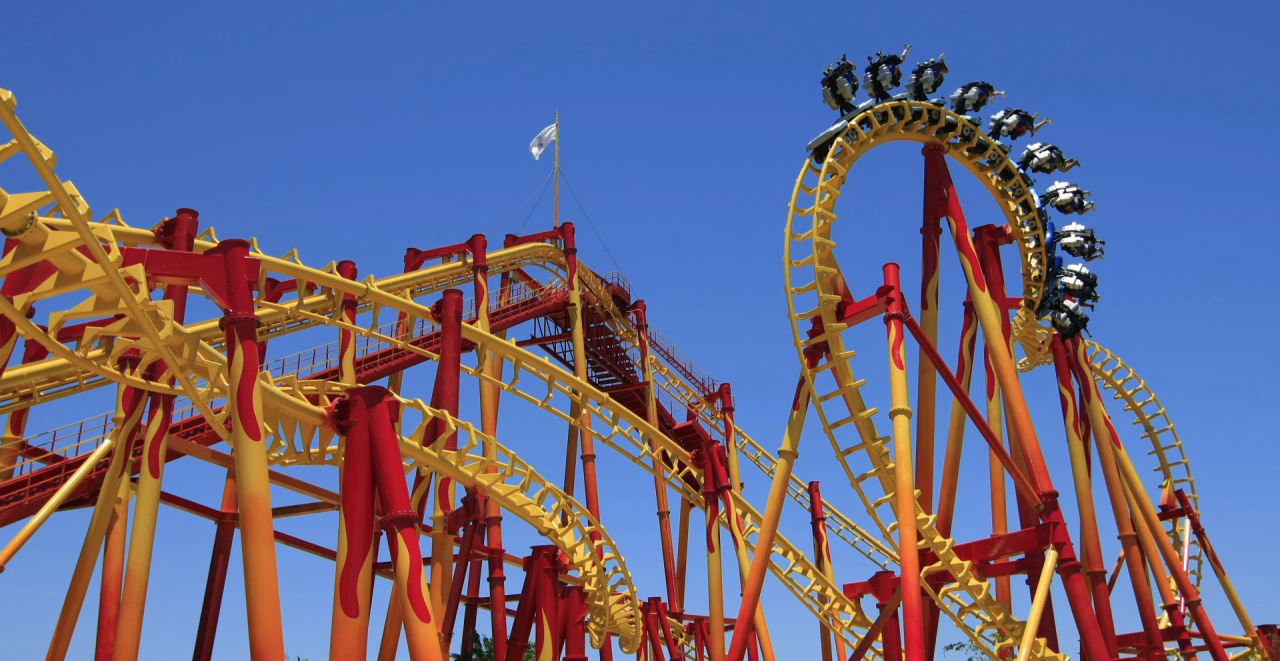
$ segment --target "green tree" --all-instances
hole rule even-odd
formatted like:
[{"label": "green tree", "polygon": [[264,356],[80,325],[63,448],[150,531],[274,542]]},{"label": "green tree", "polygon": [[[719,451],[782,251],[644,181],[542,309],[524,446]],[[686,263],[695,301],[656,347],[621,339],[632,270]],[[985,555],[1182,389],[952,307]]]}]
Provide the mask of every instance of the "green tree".
[{"label": "green tree", "polygon": [[[458,654],[453,654],[450,658],[460,661],[496,661],[492,641],[489,637],[471,632],[472,648],[471,653],[465,656]],[[524,650],[523,661],[535,661],[535,648],[531,645]]]},{"label": "green tree", "polygon": [[[946,655],[959,654],[964,656],[965,661],[989,661],[989,656],[978,645],[967,639],[960,642],[951,643],[942,647]],[[998,632],[987,633],[982,636],[993,649],[999,643],[1005,640],[1006,636]]]}]

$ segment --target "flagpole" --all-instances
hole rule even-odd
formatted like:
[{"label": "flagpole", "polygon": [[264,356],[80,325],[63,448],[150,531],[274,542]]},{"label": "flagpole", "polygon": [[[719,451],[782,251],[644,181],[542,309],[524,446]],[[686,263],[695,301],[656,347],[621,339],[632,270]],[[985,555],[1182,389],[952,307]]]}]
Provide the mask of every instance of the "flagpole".
[{"label": "flagpole", "polygon": [[553,224],[553,229],[558,228],[559,173],[559,152],[560,142],[559,131],[560,123],[558,109],[556,113],[555,130],[555,162],[553,171],[554,183]]}]

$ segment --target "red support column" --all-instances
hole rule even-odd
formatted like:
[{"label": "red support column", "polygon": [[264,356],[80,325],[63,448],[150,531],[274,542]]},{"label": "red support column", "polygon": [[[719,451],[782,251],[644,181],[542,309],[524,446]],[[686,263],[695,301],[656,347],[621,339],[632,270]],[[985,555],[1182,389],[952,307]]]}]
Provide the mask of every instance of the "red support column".
[{"label": "red support column", "polygon": [[649,643],[649,652],[651,661],[666,661],[659,629],[657,622],[657,614],[651,599],[649,602],[642,605],[642,615],[647,639]]},{"label": "red support column", "polygon": [[1075,395],[1074,382],[1061,337],[1055,333],[1051,338],[1050,342],[1066,436],[1072,467],[1077,504],[1080,518],[1081,538],[1085,554],[1086,572],[1093,598],[1093,602],[1101,630],[1111,658],[1117,658],[1119,654],[1116,644],[1115,631],[1100,543],[1093,500],[1093,490],[1083,446],[1083,433],[1080,422],[1082,416]]},{"label": "red support column", "polygon": [[[826,577],[834,582],[834,578],[825,523],[826,517],[822,502],[819,482],[811,480],[808,484],[808,492],[810,503],[811,525],[814,547],[815,565]],[[832,661],[832,638],[834,637],[835,658],[840,661],[846,659],[843,637],[832,632],[825,621],[819,620],[820,645],[823,661]]]},{"label": "red support column", "polygon": [[213,546],[193,655],[193,661],[207,661],[211,659],[219,618],[234,534],[236,527],[234,519],[237,513],[237,498],[234,469],[229,469],[226,474],[220,510],[222,517],[217,521]]},{"label": "red support column", "polygon": [[407,644],[413,661],[440,661],[446,657],[448,650],[442,650],[438,624],[433,616],[419,542],[419,516],[412,506],[404,478],[404,466],[395,424],[399,419],[398,404],[388,389],[377,386],[363,386],[348,390],[348,401],[354,402],[352,421],[367,425],[367,437],[371,447],[372,472],[381,508],[384,513],[382,524],[386,530],[394,561],[395,590],[399,603]]},{"label": "red support column", "polygon": [[115,636],[119,620],[120,602],[129,513],[129,487],[119,489],[121,495],[116,505],[109,524],[103,551],[103,569],[100,576],[100,594],[95,652],[95,661],[111,661],[114,650]]},{"label": "red support column", "polygon": [[[670,520],[670,510],[667,485],[664,480],[666,469],[658,459],[658,453],[655,439],[650,438],[646,441],[654,455],[654,484],[661,553],[668,600],[676,612],[683,612],[682,598],[677,585],[673,538]],[[658,425],[658,417],[656,397],[650,365],[650,356],[647,315],[647,306],[642,299],[632,305],[631,312],[635,320],[643,377],[647,383],[646,398],[647,422],[656,429]]]},{"label": "red support column", "polygon": [[991,353],[994,372],[1004,394],[1007,418],[1012,440],[1020,446],[1030,477],[1038,492],[1041,520],[1053,524],[1053,543],[1058,552],[1058,569],[1088,661],[1105,661],[1108,654],[1074,548],[1068,533],[1023,394],[1017,371],[999,319],[1007,314],[994,298],[978,262],[974,245],[946,164],[945,145],[926,149],[926,187],[934,197],[934,203],[944,206],[946,215],[983,334],[985,344]]},{"label": "red support column", "polygon": [[[441,347],[431,405],[453,416],[457,417],[459,408],[459,386],[461,355],[462,291],[455,289],[449,289],[444,291],[434,310],[441,325]],[[449,516],[454,510],[454,487],[451,479],[438,474],[435,478],[435,491],[431,509],[432,539],[430,586],[433,613],[443,613],[452,584],[453,535],[447,524]],[[451,432],[443,440],[442,450],[452,451],[457,449],[457,432]],[[436,442],[435,436],[444,428],[437,422],[426,442]]]},{"label": "red support column", "polygon": [[[887,610],[890,614],[881,633],[881,639],[883,656],[886,661],[901,661],[903,652],[900,634],[900,620],[896,605],[892,609]],[[883,613],[886,606],[878,604]]]},{"label": "red support column", "polygon": [[340,476],[339,530],[335,573],[330,646],[330,659],[362,658],[367,654],[372,580],[372,566],[376,558],[374,551],[374,478],[368,420],[370,404],[359,396],[364,388],[351,388],[334,409],[334,419],[342,436],[343,460]]},{"label": "red support column", "polygon": [[478,535],[482,532],[480,508],[483,502],[475,496],[469,494],[463,498],[463,507],[468,519],[462,538],[460,547],[455,560],[454,578],[440,626],[443,643],[447,646],[451,643],[458,608],[461,601],[464,581],[468,576],[468,571]]},{"label": "red support column", "polygon": [[525,578],[517,606],[515,617],[510,628],[506,652],[503,661],[522,661],[535,623],[538,619],[539,597],[538,593],[544,583],[545,574],[550,567],[553,572],[559,551],[555,546],[532,546],[530,554],[524,561]]},{"label": "red support column", "polygon": [[662,633],[673,658],[674,659],[682,657],[679,645],[677,644],[670,625],[670,613],[665,603],[658,599],[655,604],[657,609],[657,615],[660,629]]},{"label": "red support column", "polygon": [[[918,356],[917,377],[915,466],[915,484],[920,493],[919,502],[925,513],[934,513],[933,491],[935,456],[937,381],[936,371],[921,351]],[[924,197],[923,223],[921,228],[922,248],[920,307],[920,325],[933,346],[937,346],[940,236],[942,232],[940,224],[941,210],[930,205],[930,194],[926,189]],[[937,626],[940,614],[937,605],[927,599],[924,604],[926,623],[926,661],[934,661]]]},{"label": "red support column", "polygon": [[[462,638],[460,644],[460,654],[464,659],[470,654],[473,646],[472,638],[476,631],[479,601],[480,597],[479,592],[483,556],[473,551],[469,557],[469,565],[467,571],[467,578],[466,601],[464,609]],[[483,546],[486,526],[485,513],[488,508],[487,498],[481,496],[476,517],[472,523],[478,530],[475,543]]]},{"label": "red support column", "polygon": [[585,619],[587,612],[585,593],[584,588],[580,586],[564,586],[563,591],[563,598],[561,602],[564,612],[564,619],[565,623],[563,636],[564,646],[564,654],[563,661],[587,661],[585,634]]}]

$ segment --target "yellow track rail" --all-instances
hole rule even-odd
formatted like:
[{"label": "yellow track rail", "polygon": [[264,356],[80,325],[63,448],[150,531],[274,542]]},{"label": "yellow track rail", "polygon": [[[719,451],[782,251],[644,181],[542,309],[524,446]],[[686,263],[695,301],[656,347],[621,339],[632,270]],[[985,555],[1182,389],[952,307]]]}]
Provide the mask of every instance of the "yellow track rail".
[{"label": "yellow track rail", "polygon": [[[156,392],[188,395],[215,429],[221,430],[223,414],[210,411],[207,403],[223,399],[228,391],[226,358],[201,337],[167,317],[164,306],[151,304],[144,289],[121,286],[142,303],[105,309],[93,288],[77,311],[88,317],[117,312],[125,315],[124,322],[86,339],[79,347],[64,346],[49,335],[42,332],[7,301],[0,301],[1,311],[15,321],[21,334],[44,344],[67,372],[78,372],[77,384],[86,374]],[[591,416],[609,424],[584,430],[648,470],[654,457],[644,439],[646,435],[658,440],[658,449],[685,466],[682,473],[663,476],[671,487],[682,491],[686,498],[702,507],[701,496],[682,482],[683,473],[692,471],[694,480],[701,480],[688,455],[679,445],[591,386],[508,342],[464,324],[464,338],[481,345],[512,364],[512,380],[497,382],[501,390],[526,400],[573,424],[581,424],[568,413],[568,402],[576,397]],[[283,325],[319,324],[337,326],[434,360],[439,356],[382,333],[377,323],[382,311],[406,314],[410,324],[432,323],[431,311],[403,294],[407,286],[382,288],[371,278],[356,283],[337,276],[331,268],[315,269],[304,266],[293,252],[283,260],[262,254],[253,242],[251,253],[262,262],[261,278],[269,273],[297,279],[303,291],[316,287],[333,295],[354,294],[373,320],[368,328],[342,323],[316,310],[324,301],[305,296],[274,305],[258,299],[255,305],[268,308]],[[809,562],[797,547],[779,536],[770,550],[773,570],[785,586],[853,645],[859,640],[856,630],[871,626],[864,614]],[[60,218],[33,216],[32,223],[53,238],[66,234],[61,226],[96,237],[95,261],[121,284],[120,257],[114,246],[142,241],[146,234],[117,224],[89,223],[87,206],[72,213],[66,226]],[[296,420],[296,424],[320,428],[328,423],[322,411],[294,395],[293,383],[280,387],[263,378],[263,413],[275,420]],[[144,363],[161,358],[181,375],[181,389],[124,375],[111,367],[111,359],[129,349],[141,351]],[[762,516],[736,495],[735,508],[743,519],[746,544],[751,549]],[[85,289],[96,282],[72,278],[58,281],[62,294]],[[68,186],[55,178],[49,168],[46,179],[66,197]],[[491,379],[478,368],[463,368],[471,377]],[[289,455],[286,444],[279,440],[274,450],[281,456]],[[586,289],[604,291],[602,284],[587,278]],[[11,259],[0,266],[11,270],[22,265]],[[144,282],[140,270],[131,277],[134,284]],[[411,274],[394,281],[396,286],[415,277]],[[534,393],[521,389],[525,383],[533,383]],[[52,295],[46,288],[31,298]],[[202,250],[211,247],[212,241],[202,241]]]},{"label": "yellow track rail", "polygon": [[[1123,402],[1124,408],[1135,417],[1133,424],[1143,427],[1142,437],[1148,439],[1153,448],[1148,454],[1156,457],[1160,465],[1154,469],[1162,477],[1160,486],[1171,485],[1173,489],[1183,489],[1187,494],[1190,503],[1199,516],[1199,501],[1186,450],[1167,412],[1144,380],[1115,354],[1095,342],[1085,341],[1085,349],[1094,378],[1104,389],[1113,393],[1115,399]],[[1198,589],[1201,581],[1204,558],[1198,539],[1190,538],[1189,571]],[[1176,548],[1181,548],[1185,531],[1179,530],[1175,520],[1167,523],[1167,533]]]},{"label": "yellow track rail", "polygon": [[[1043,293],[1046,268],[1044,224],[1036,201],[1003,150],[965,118],[927,103],[897,102],[879,105],[852,119],[836,140],[820,169],[806,161],[798,177],[789,209],[784,254],[785,283],[794,342],[805,382],[821,424],[851,484],[876,526],[891,545],[896,522],[886,524],[880,510],[887,507],[894,515],[893,464],[886,447],[888,440],[875,429],[876,409],[867,407],[860,391],[865,382],[855,377],[851,361],[856,352],[845,346],[842,333],[847,326],[835,314],[847,286],[835,260],[831,231],[837,218],[834,208],[850,170],[860,156],[883,143],[901,141],[946,145],[951,156],[975,174],[1004,209],[1023,260],[1024,305],[1017,314],[1017,327],[1035,326],[1034,309]],[[918,508],[914,516],[922,548],[933,550],[938,562],[921,570],[923,575],[946,571],[953,581],[932,596],[974,643],[987,650],[982,633],[996,629],[1008,637],[995,651],[1017,644],[1024,625],[990,594],[990,584],[973,575],[971,563],[960,560],[953,551],[954,541],[942,536],[934,526],[934,518]],[[824,342],[829,352],[828,360],[811,369],[806,363],[805,350]],[[1030,659],[1065,659],[1048,649],[1043,639],[1034,639]],[[853,455],[863,456],[869,466],[855,469],[850,462]],[[808,333],[813,322],[821,323],[822,333],[810,338]],[[850,440],[846,427],[852,427],[857,434]]]},{"label": "yellow track rail", "polygon": [[[227,370],[216,320],[184,327],[173,322],[165,305],[151,300],[140,268],[121,269],[120,245],[156,245],[152,231],[127,226],[115,211],[96,224],[74,186],[53,175],[54,156],[17,123],[12,95],[0,89],[0,117],[16,139],[0,149],[0,161],[25,151],[50,190],[23,196],[0,191],[0,227],[8,234],[38,230],[45,235],[0,260],[0,278],[27,264],[84,248],[93,258],[18,301],[0,301],[0,311],[16,323],[21,334],[50,348],[51,359],[9,369],[0,380],[0,413],[113,383],[125,383],[147,390],[187,395],[216,431],[223,426],[208,404],[227,395]],[[881,104],[851,120],[820,169],[806,162],[798,179],[788,218],[786,251],[788,308],[798,355],[818,341],[828,344],[832,360],[803,372],[822,426],[866,512],[887,545],[826,502],[830,531],[881,568],[895,565],[892,462],[859,389],[834,309],[845,284],[833,255],[834,207],[851,166],[863,153],[887,141],[948,145],[950,155],[976,175],[1003,207],[1021,256],[1025,303],[1015,318],[1015,335],[1028,352],[1026,370],[1040,363],[1045,329],[1033,320],[1047,277],[1045,224],[1007,155],[969,120],[932,105],[905,101]],[[590,607],[588,627],[596,647],[606,634],[618,635],[625,651],[635,649],[639,608],[629,573],[598,521],[511,452],[468,425],[413,399],[405,405],[425,420],[436,417],[467,440],[457,453],[447,453],[421,438],[425,423],[401,445],[411,468],[441,472],[464,484],[482,489],[564,551],[588,588]],[[304,266],[295,251],[280,259],[264,255],[253,241],[250,249],[267,273],[299,280],[300,295],[279,303],[255,300],[263,340],[315,326],[336,326],[436,361],[438,356],[392,336],[379,322],[384,313],[404,313],[412,324],[435,324],[429,309],[414,300],[473,282],[470,262],[458,259],[412,273],[354,282],[338,277],[332,263],[318,269]],[[691,502],[705,510],[702,494],[687,485],[683,477],[702,478],[681,446],[584,381],[503,339],[464,324],[463,337],[513,365],[509,380],[484,374],[482,366],[462,368],[468,376],[488,381],[591,435],[652,474],[655,458],[646,437],[682,468],[659,476]],[[931,596],[978,646],[994,656],[981,634],[998,629],[1009,637],[1003,649],[1018,639],[1023,625],[1003,608],[934,527],[932,517],[916,511],[922,547],[931,549],[939,560],[921,573],[947,572],[954,581]],[[317,384],[264,376],[264,411],[272,427],[274,461],[282,464],[338,461],[324,414],[300,394],[336,394]],[[1089,353],[1095,377],[1131,410],[1153,444],[1166,483],[1186,488],[1198,505],[1185,451],[1164,410],[1142,380],[1112,354],[1090,342]],[[790,542],[779,535],[769,552],[772,572],[806,607],[854,646],[871,624],[857,603],[850,601]],[[528,244],[487,254],[491,275],[535,267],[562,281],[568,272],[563,252],[549,244]],[[724,433],[723,416],[674,372],[651,357],[654,386],[687,407],[713,432]],[[604,283],[588,270],[581,275],[585,295],[623,341],[634,347],[637,331],[613,302]],[[131,347],[170,366],[180,382],[173,387],[120,373],[113,360]],[[79,291],[85,296],[71,311],[51,317],[51,331],[45,335],[21,314],[27,303]],[[115,313],[125,315],[122,322],[89,335],[76,347],[53,339],[60,324]],[[768,477],[776,473],[777,459],[738,428],[735,449]],[[333,319],[334,303],[342,293],[356,295],[368,326],[352,326]],[[752,553],[763,516],[736,493],[732,498]],[[807,509],[808,494],[803,481],[792,475],[787,495]],[[603,557],[588,547],[588,534],[597,530],[606,542]],[[1036,639],[1031,658],[1062,660]],[[195,245],[199,253],[218,245],[211,227]],[[570,413],[574,400],[596,423],[588,427]],[[825,332],[809,339],[802,325],[821,319]],[[1197,544],[1193,574],[1200,580],[1202,557]],[[820,387],[828,372],[838,380],[836,386]],[[847,441],[845,426],[854,427],[856,439]],[[858,455],[866,461],[860,468],[850,464]]]},{"label": "yellow track rail", "polygon": [[[624,653],[634,653],[638,644],[639,602],[633,582],[621,554],[603,526],[579,502],[543,478],[526,461],[467,422],[455,418],[416,399],[401,399],[401,426],[414,430],[399,441],[407,469],[440,474],[467,488],[478,488],[510,513],[532,526],[539,534],[557,546],[568,558],[570,570],[577,571],[588,597],[588,631],[594,647],[602,646],[605,633],[617,636]],[[277,415],[267,415],[267,427],[272,431],[272,462],[279,465],[341,463],[338,447],[331,431]],[[328,382],[295,382],[286,389],[292,396],[322,395],[322,402],[340,396],[346,387]],[[445,437],[457,433],[458,451],[443,450]],[[436,438],[426,437],[431,419],[440,421]],[[598,541],[593,542],[591,535],[598,534]]]}]

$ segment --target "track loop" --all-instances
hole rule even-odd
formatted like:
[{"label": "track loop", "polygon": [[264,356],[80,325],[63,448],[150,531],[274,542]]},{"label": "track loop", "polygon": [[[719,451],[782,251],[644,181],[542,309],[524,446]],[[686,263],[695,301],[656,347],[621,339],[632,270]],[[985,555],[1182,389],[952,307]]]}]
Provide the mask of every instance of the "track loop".
[{"label": "track loop", "polygon": [[[866,406],[860,391],[865,382],[855,377],[850,360],[854,353],[844,345],[842,332],[848,325],[837,314],[837,305],[852,294],[835,260],[831,229],[836,219],[835,206],[850,169],[862,154],[881,143],[905,140],[945,146],[949,154],[977,176],[994,198],[1001,201],[1023,260],[1024,304],[1018,315],[1014,331],[1021,335],[1023,326],[1037,326],[1032,313],[1044,291],[1046,272],[1044,223],[1033,195],[1003,150],[965,118],[927,103],[895,102],[880,105],[854,118],[834,143],[820,169],[807,161],[798,176],[787,222],[785,285],[797,356],[819,420],[851,484],[886,540],[893,545],[895,524],[885,525],[884,518],[894,519],[893,464],[886,447],[888,439],[877,432],[873,419],[877,411]],[[974,643],[986,647],[982,634],[994,629],[1016,642],[1023,625],[992,597],[989,584],[974,575],[969,564],[954,554],[954,541],[939,534],[930,517],[918,508],[914,517],[922,548],[933,550],[938,560],[921,574],[947,572],[952,582],[932,596]],[[1060,660],[1066,658],[1050,651],[1043,639],[1036,639],[1029,658]],[[805,350],[823,349],[826,362],[811,368]],[[849,464],[853,455],[862,455],[870,466],[869,470],[857,470]],[[844,426],[854,426],[857,440],[847,441]]]}]

